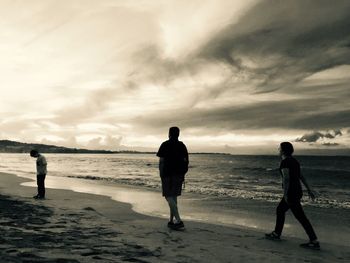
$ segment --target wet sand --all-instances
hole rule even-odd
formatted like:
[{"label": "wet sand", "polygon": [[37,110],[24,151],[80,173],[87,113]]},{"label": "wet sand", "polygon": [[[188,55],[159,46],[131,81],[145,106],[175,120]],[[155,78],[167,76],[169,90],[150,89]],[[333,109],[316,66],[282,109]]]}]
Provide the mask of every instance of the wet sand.
[{"label": "wet sand", "polygon": [[115,201],[106,196],[73,192],[69,190],[47,189],[47,200],[34,200],[35,188],[19,185],[29,179],[18,178],[14,175],[0,174],[0,230],[2,234],[0,238],[0,262],[290,262],[348,262],[350,258],[350,248],[346,246],[334,245],[323,242],[321,251],[315,251],[302,249],[297,246],[305,240],[295,238],[286,238],[279,242],[264,240],[262,232],[240,227],[231,227],[187,221],[185,231],[171,231],[166,226],[167,220],[160,218],[140,214],[133,211],[130,204]]}]

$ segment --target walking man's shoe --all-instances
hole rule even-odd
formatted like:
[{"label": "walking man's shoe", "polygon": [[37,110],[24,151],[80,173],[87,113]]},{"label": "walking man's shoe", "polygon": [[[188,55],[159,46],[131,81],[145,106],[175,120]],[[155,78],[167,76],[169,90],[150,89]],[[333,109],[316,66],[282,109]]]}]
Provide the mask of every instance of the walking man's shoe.
[{"label": "walking man's shoe", "polygon": [[311,241],[307,243],[300,244],[300,247],[310,249],[316,250],[320,250],[320,245],[318,241]]},{"label": "walking man's shoe", "polygon": [[265,236],[267,239],[274,240],[280,240],[280,235],[278,235],[274,230],[273,232],[265,234]]}]

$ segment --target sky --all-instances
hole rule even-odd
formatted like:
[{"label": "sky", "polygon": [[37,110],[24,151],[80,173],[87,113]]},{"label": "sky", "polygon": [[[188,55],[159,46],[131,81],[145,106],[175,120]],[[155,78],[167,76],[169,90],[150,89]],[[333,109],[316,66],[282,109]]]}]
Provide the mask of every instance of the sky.
[{"label": "sky", "polygon": [[191,152],[222,152],[240,154],[274,154],[282,141],[291,141],[299,153],[326,154],[350,154],[350,1],[298,0],[238,1],[226,0],[37,0],[0,0],[0,138],[28,142],[36,142],[91,149],[126,150],[156,150],[167,137],[169,126],[178,126],[181,130],[180,140],[184,141]]}]

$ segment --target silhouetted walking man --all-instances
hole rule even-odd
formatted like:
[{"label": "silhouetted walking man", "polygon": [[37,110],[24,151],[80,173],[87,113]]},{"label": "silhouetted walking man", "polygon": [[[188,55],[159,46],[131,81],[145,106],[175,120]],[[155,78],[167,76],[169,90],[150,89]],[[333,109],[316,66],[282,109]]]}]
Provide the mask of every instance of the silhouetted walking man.
[{"label": "silhouetted walking man", "polygon": [[279,149],[279,153],[282,159],[280,166],[280,171],[282,178],[282,184],[284,193],[283,197],[278,206],[276,212],[277,214],[275,230],[272,232],[266,235],[267,238],[275,240],[280,239],[285,221],[285,213],[290,209],[296,218],[302,225],[309,238],[309,242],[299,245],[305,248],[320,249],[320,246],[313,228],[303,211],[300,201],[302,197],[302,187],[300,181],[304,184],[311,199],[314,201],[315,197],[305,178],[301,173],[299,162],[292,156],[294,149],[292,144],[288,142],[281,142]]},{"label": "silhouetted walking man", "polygon": [[158,151],[157,156],[160,157],[159,164],[160,175],[162,183],[162,193],[168,203],[170,210],[170,219],[168,223],[168,227],[175,229],[179,229],[184,227],[184,224],[180,217],[178,209],[177,200],[177,196],[181,196],[182,185],[184,181],[184,177],[188,170],[188,166],[189,162],[188,153],[187,149],[184,143],[178,140],[178,138],[181,130],[177,127],[171,127],[169,130],[169,140],[162,143]]},{"label": "silhouetted walking man", "polygon": [[36,158],[37,158],[36,163],[37,174],[37,178],[38,194],[32,198],[39,199],[44,199],[45,197],[45,179],[47,172],[47,165],[46,158],[36,150],[31,150],[30,155],[31,157]]}]

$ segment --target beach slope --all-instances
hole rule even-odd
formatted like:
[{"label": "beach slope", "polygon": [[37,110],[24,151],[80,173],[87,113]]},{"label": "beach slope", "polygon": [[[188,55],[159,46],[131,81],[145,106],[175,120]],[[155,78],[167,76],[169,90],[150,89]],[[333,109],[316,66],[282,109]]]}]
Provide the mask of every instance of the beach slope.
[{"label": "beach slope", "polygon": [[108,197],[96,195],[79,193],[67,190],[48,189],[48,196],[47,200],[37,200],[31,199],[35,192],[34,188],[19,185],[27,180],[14,175],[0,173],[0,230],[2,234],[0,238],[0,262],[350,262],[350,248],[323,243],[321,251],[306,250],[298,247],[303,240],[291,238],[277,242],[269,241],[263,238],[263,233],[248,229],[230,227],[194,222],[186,222],[186,229],[182,231],[172,231],[167,228],[165,219],[138,214],[131,209],[131,205],[114,201]]}]

